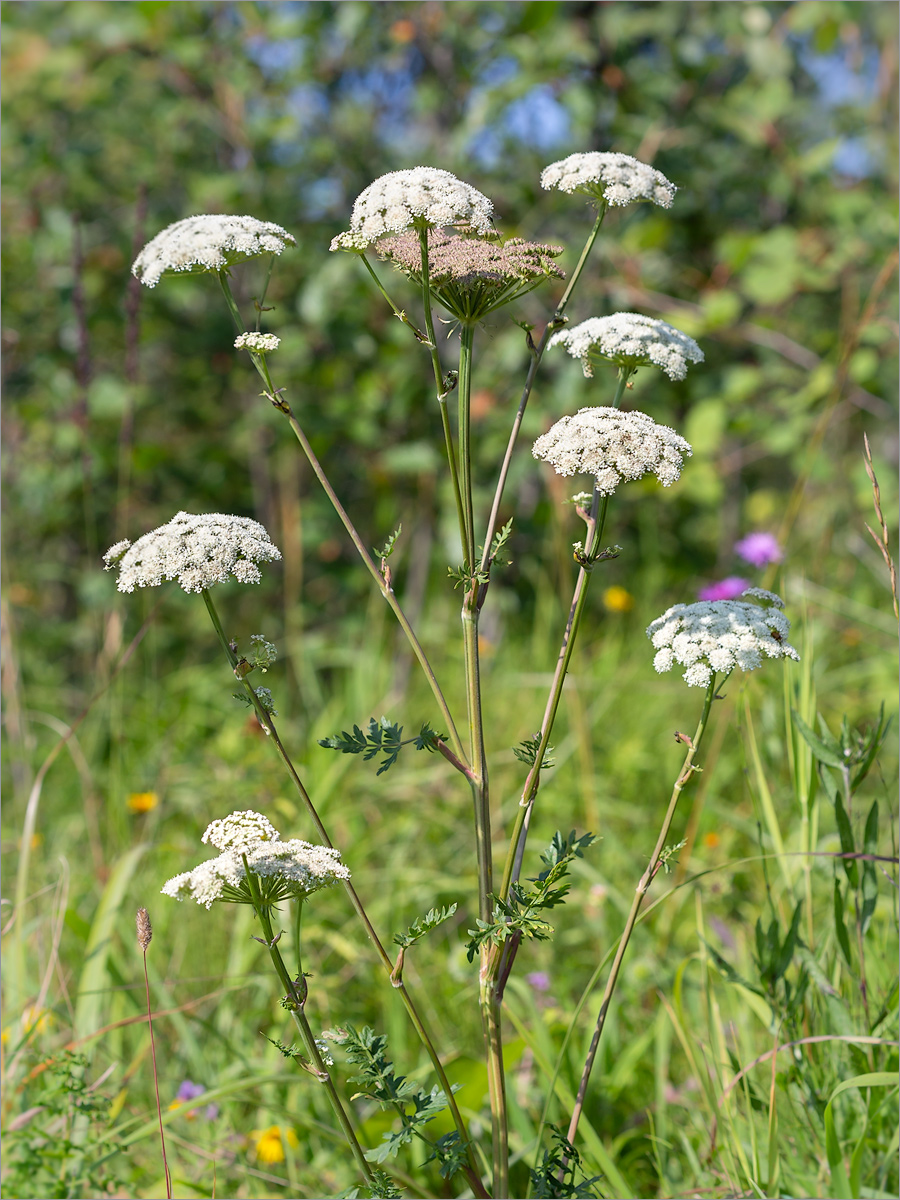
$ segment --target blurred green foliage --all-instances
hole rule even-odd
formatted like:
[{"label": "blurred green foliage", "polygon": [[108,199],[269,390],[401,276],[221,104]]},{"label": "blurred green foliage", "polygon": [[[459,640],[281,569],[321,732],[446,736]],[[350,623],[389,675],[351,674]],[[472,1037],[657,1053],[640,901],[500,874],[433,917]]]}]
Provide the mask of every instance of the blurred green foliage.
[{"label": "blurred green foliage", "polygon": [[[384,171],[423,163],[450,169],[491,197],[503,232],[565,244],[562,267],[572,269],[592,216],[583,200],[539,189],[541,167],[578,149],[620,150],[652,163],[680,186],[674,207],[612,210],[569,315],[575,321],[625,308],[663,317],[700,340],[708,360],[681,384],[642,372],[633,400],[691,440],[695,455],[671,490],[623,489],[608,536],[624,549],[603,577],[633,594],[633,611],[606,613],[598,585],[588,600],[597,639],[585,638],[545,792],[559,809],[534,836],[577,823],[605,839],[577,868],[579,902],[559,911],[548,995],[511,981],[515,1178],[525,1186],[547,1078],[573,1005],[620,926],[646,837],[648,799],[675,768],[671,728],[692,718],[681,681],[651,677],[643,626],[712,579],[741,571],[732,543],[754,528],[776,532],[787,552],[780,581],[805,632],[803,685],[754,678],[756,775],[723,715],[681,869],[711,873],[654,917],[624,974],[620,1005],[597,1064],[605,1092],[585,1115],[639,1195],[746,1186],[745,1154],[769,1194],[829,1194],[820,1117],[841,1078],[873,1070],[868,1050],[852,1045],[778,1059],[782,1158],[767,1152],[769,1066],[745,1081],[740,1118],[705,1084],[707,1052],[726,1078],[772,1046],[772,1024],[896,1037],[891,953],[871,954],[866,981],[845,878],[817,859],[816,908],[800,920],[806,977],[791,964],[791,1009],[775,1013],[731,981],[716,991],[703,937],[717,936],[730,970],[753,976],[757,918],[784,943],[803,889],[801,867],[784,867],[798,891],[760,876],[757,792],[766,769],[787,846],[796,846],[803,748],[789,716],[871,727],[894,674],[887,572],[863,525],[873,523],[861,434],[869,434],[889,522],[896,509],[896,5],[892,3],[494,3],[121,3],[3,3],[4,779],[10,786],[2,849],[14,858],[38,766],[98,688],[110,684],[45,783],[28,893],[47,887],[15,935],[28,941],[27,981],[14,968],[11,1007],[40,1000],[46,962],[63,964],[50,1020],[25,1022],[19,1069],[60,1046],[87,1010],[111,1029],[91,1044],[98,1073],[115,1062],[117,1141],[130,1150],[133,1194],[159,1195],[145,1034],[119,1022],[140,1019],[128,912],[114,905],[148,902],[164,877],[197,861],[197,834],[222,807],[268,807],[288,826],[299,819],[276,762],[235,704],[200,603],[173,591],[118,599],[98,560],[106,546],[164,523],[178,510],[236,512],[262,520],[285,557],[258,589],[228,589],[227,624],[246,650],[251,632],[280,643],[271,683],[309,784],[386,932],[471,894],[468,811],[429,755],[398,764],[387,793],[356,760],[317,749],[315,739],[384,711],[411,730],[434,714],[329,507],[242,354],[213,280],[185,276],[142,291],[128,272],[137,249],[168,223],[197,212],[243,212],[285,225],[299,244],[275,263],[263,325],[284,339],[273,366],[367,544],[377,547],[403,521],[393,571],[442,672],[457,617],[445,563],[457,561],[428,365],[351,257],[327,252],[359,191]],[[238,1140],[275,1122],[296,1127],[302,1143],[284,1162],[292,1195],[350,1182],[322,1131],[330,1117],[304,1082],[285,1084],[279,1056],[254,1030],[284,1031],[247,922],[157,905],[158,937],[149,954],[155,1006],[175,1012],[162,1031],[164,1107],[188,1073],[227,1110],[228,1128],[166,1116],[183,1156],[211,1145],[235,1195],[284,1194]],[[542,365],[501,518],[515,517],[509,557],[485,612],[485,676],[496,714],[492,752],[532,734],[571,578],[571,514],[527,447],[558,415],[603,400],[562,354]],[[385,1030],[396,1062],[409,1074],[419,1049],[391,997],[380,994],[350,917],[337,904],[306,924],[317,1027],[348,1020]],[[462,941],[473,916],[464,909],[414,951],[467,1104],[478,1111],[484,1072]],[[476,479],[487,490],[503,450],[527,361],[523,331],[502,315],[476,338]],[[838,1131],[873,1190],[889,1189],[890,1106],[875,1091],[838,1100]],[[884,823],[897,810],[876,767],[849,822],[865,847],[864,817],[879,796]],[[511,749],[494,776],[504,820],[522,775]],[[559,294],[539,289],[511,313],[539,325]],[[265,281],[254,263],[233,273],[245,310]],[[564,1055],[561,1088],[577,1083],[586,1024]],[[821,797],[823,854],[841,849],[828,795]],[[865,936],[890,941],[892,915],[884,899]],[[127,667],[110,678],[121,653],[149,617],[149,629]],[[389,1130],[388,1117],[363,1113],[369,1145]],[[129,811],[127,795],[154,791],[158,807]],[[191,1187],[210,1187],[213,1172],[201,1154]],[[397,277],[392,289],[414,316],[417,296]],[[436,1186],[411,1158],[412,1190]],[[597,1146],[581,1147],[593,1174]]]},{"label": "blurred green foliage", "polygon": [[[885,425],[896,389],[894,287],[895,4],[525,3],[521,4],[87,3],[5,5],[4,324],[6,505],[29,518],[7,531],[6,552],[20,622],[54,640],[55,683],[79,678],[90,658],[72,659],[72,621],[108,602],[95,551],[161,523],[180,508],[253,512],[291,556],[289,607],[317,620],[357,609],[362,582],[308,471],[299,467],[245,357],[232,352],[229,318],[211,281],[185,277],[141,294],[127,272],[136,248],[169,222],[199,211],[248,212],[290,228],[299,246],[276,264],[266,324],[284,338],[277,365],[315,445],[372,545],[414,514],[424,526],[444,503],[433,482],[438,444],[426,370],[355,262],[326,248],[360,189],[383,171],[422,161],[450,169],[492,196],[503,232],[565,242],[571,268],[590,214],[583,202],[538,188],[541,166],[576,149],[618,149],[652,162],[680,186],[675,208],[613,211],[570,319],[633,307],[671,320],[703,342],[708,364],[682,385],[643,379],[641,400],[695,443],[695,458],[680,487],[663,495],[654,529],[641,528],[640,497],[624,500],[621,537],[679,598],[731,564],[730,545],[747,528],[782,525],[791,563],[815,579],[873,599],[881,583],[847,518],[868,503],[857,449],[867,428],[877,461],[894,461],[897,442]],[[521,332],[503,316],[478,340],[479,478],[491,478],[526,361]],[[507,603],[531,615],[534,583],[523,561],[532,535],[551,519],[525,448],[515,464],[507,508],[518,517]],[[575,364],[549,357],[524,430],[527,435],[589,398]],[[550,309],[542,291],[523,301],[516,315],[539,322]],[[253,263],[235,276],[245,302],[263,287]],[[77,644],[90,657],[96,631],[81,628]]]}]

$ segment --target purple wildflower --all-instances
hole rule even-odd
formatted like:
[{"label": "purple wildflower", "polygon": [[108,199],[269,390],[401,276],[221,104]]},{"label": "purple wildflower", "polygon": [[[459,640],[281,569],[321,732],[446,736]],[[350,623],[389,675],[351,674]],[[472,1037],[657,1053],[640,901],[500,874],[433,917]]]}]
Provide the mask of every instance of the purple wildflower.
[{"label": "purple wildflower", "polygon": [[703,601],[710,601],[731,600],[741,596],[750,585],[749,581],[740,577],[731,576],[698,591],[698,598]]},{"label": "purple wildflower", "polygon": [[548,991],[551,985],[550,977],[548,973],[543,971],[537,971],[526,975],[525,980],[535,991],[542,992]]},{"label": "purple wildflower", "polygon": [[[200,1096],[207,1090],[205,1086],[193,1083],[190,1079],[185,1079],[180,1086],[174,1102],[168,1107],[176,1108]],[[201,1110],[193,1109],[184,1114],[189,1120],[194,1119],[200,1112],[206,1120],[213,1121],[219,1116],[219,1107],[215,1104],[210,1104]]]},{"label": "purple wildflower", "polygon": [[761,531],[751,533],[735,544],[733,550],[744,560],[757,568],[761,568],[773,563],[781,561],[783,554],[774,535],[770,533]]}]

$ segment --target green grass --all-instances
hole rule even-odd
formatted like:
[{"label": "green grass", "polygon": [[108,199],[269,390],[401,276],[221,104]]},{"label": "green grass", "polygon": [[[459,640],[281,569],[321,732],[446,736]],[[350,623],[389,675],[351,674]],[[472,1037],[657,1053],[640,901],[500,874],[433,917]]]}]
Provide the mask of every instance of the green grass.
[{"label": "green grass", "polygon": [[[848,891],[832,804],[815,779],[811,753],[785,716],[792,706],[812,725],[818,709],[834,728],[845,710],[851,725],[870,723],[892,688],[887,636],[868,632],[862,658],[844,619],[817,595],[796,633],[803,660],[730,680],[704,746],[704,773],[677,817],[672,837],[689,839],[669,874],[657,877],[631,946],[599,1055],[579,1137],[586,1172],[601,1174],[605,1196],[840,1196],[882,1196],[896,1191],[896,864],[880,863],[877,906],[865,938],[857,939],[848,894],[849,961],[835,932],[834,887]],[[14,1147],[54,1145],[66,1120],[85,1163],[103,1158],[129,1196],[159,1196],[163,1188],[134,912],[145,904],[155,927],[149,958],[162,1098],[176,1195],[333,1195],[356,1181],[323,1094],[260,1034],[290,1042],[290,1029],[246,911],[217,906],[210,912],[157,896],[163,880],[207,856],[198,838],[210,818],[244,806],[266,810],[287,836],[311,836],[276,758],[239,705],[199,601],[172,590],[133,658],[110,682],[42,781],[21,910],[6,929],[5,1103],[8,1120],[44,1102],[52,1062],[68,1044],[88,1057],[84,1075],[112,1105],[97,1117],[38,1114],[11,1137]],[[695,723],[701,697],[674,677],[655,677],[642,627],[661,607],[648,600],[627,616],[596,611],[576,664],[554,740],[556,764],[542,785],[525,874],[537,872],[537,851],[556,828],[592,829],[601,839],[575,867],[575,883],[550,944],[525,943],[505,1001],[514,1194],[523,1195],[548,1122],[567,1122],[609,960],[681,758],[672,731]],[[475,886],[469,795],[440,760],[408,749],[389,776],[376,779],[374,765],[319,748],[315,739],[382,712],[411,729],[434,715],[427,689],[414,671],[407,676],[393,629],[373,603],[364,634],[340,644],[320,631],[293,635],[292,652],[266,676],[281,709],[280,728],[384,941],[433,906],[459,902],[456,917],[410,951],[405,975],[433,1027],[465,1114],[484,1146],[489,1132],[476,981],[463,950]],[[387,1034],[397,1069],[431,1087],[430,1066],[339,890],[318,896],[303,925],[305,968],[312,972],[307,1011],[314,1029],[368,1024]],[[558,607],[543,590],[530,633],[510,621],[486,661],[497,851],[513,815],[522,770],[509,748],[536,728],[554,654]],[[8,736],[7,769],[18,785],[5,811],[4,848],[14,860],[31,780],[60,738],[26,688],[18,743]],[[878,854],[896,857],[893,742],[889,741],[853,803],[851,823],[858,848],[871,803],[879,802]],[[756,919],[784,940],[797,902],[803,902],[799,938],[784,974],[767,989],[757,960]],[[388,1165],[411,1196],[450,1194],[416,1148]],[[296,1132],[283,1164],[259,1161],[250,1134],[276,1124]],[[206,1087],[196,1105],[218,1104],[216,1120],[167,1109],[185,1077]],[[371,1147],[390,1126],[390,1116],[357,1099],[360,1140]],[[453,609],[440,599],[425,628],[432,645],[456,622]],[[226,630],[246,639],[258,626],[227,615],[239,589],[220,590]],[[145,815],[128,811],[128,794],[155,790],[160,804]],[[133,602],[122,606],[125,645],[141,620]],[[170,654],[176,628],[190,637],[189,659]],[[35,1196],[13,1169],[3,1194]],[[877,628],[883,614],[860,602],[858,616]],[[99,663],[94,681],[107,682],[115,653]],[[460,708],[461,684],[450,675],[450,705]],[[546,991],[526,982],[538,970],[550,977]]]}]

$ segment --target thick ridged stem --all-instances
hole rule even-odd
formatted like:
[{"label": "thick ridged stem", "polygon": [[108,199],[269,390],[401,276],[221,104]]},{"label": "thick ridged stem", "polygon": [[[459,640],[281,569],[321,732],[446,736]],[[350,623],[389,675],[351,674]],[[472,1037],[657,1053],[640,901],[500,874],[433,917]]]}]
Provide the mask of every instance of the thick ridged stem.
[{"label": "thick ridged stem", "polygon": [[[472,789],[474,808],[478,873],[479,913],[483,922],[491,919],[493,879],[488,768],[485,748],[479,653],[479,583],[473,578],[466,590],[462,607],[463,638]],[[508,1118],[503,1063],[501,1002],[491,978],[491,946],[484,946],[480,954],[479,996],[483,1027],[492,1123],[493,1175],[493,1196],[502,1198],[509,1195]],[[474,326],[464,324],[460,331],[458,390],[460,478],[465,526],[464,542],[465,572],[474,572],[475,556],[470,428],[471,372]]]},{"label": "thick ridged stem", "polygon": [[485,1049],[492,1123],[493,1177],[493,1196],[499,1199],[509,1197],[509,1164],[508,1119],[502,1046],[502,997],[492,977],[492,964],[495,957],[493,946],[482,946],[479,985],[479,992],[484,1034]]}]

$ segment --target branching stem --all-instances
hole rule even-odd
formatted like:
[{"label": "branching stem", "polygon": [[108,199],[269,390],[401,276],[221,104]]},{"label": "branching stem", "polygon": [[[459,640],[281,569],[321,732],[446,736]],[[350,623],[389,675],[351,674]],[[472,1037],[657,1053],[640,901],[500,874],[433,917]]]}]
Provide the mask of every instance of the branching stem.
[{"label": "branching stem", "polygon": [[[265,386],[265,393],[275,407],[285,415],[317,478],[349,535],[366,568],[396,617],[430,686],[447,727],[456,757],[462,762],[466,763],[466,754],[448,705],[426,654],[400,604],[391,585],[375,562],[334,490],[290,406],[274,387],[264,355],[252,352],[251,359]],[[238,329],[242,331],[242,322],[224,272],[218,272],[221,286]]]},{"label": "branching stem", "polygon": [[491,543],[497,530],[500,507],[514,451],[524,415],[537,373],[550,336],[564,324],[565,311],[599,233],[607,208],[605,202],[600,208],[595,223],[586,241],[579,259],[560,300],[538,343],[534,345],[529,333],[529,347],[531,351],[531,361],[499,474],[485,536],[481,570],[485,569]]},{"label": "branching stem", "polygon": [[[465,1173],[475,1195],[483,1199],[488,1196],[482,1184],[466,1127],[438,1052],[411,996],[402,982],[397,986],[392,979],[412,1023],[431,1060],[448,1101],[449,1108],[462,1143],[466,1145],[469,1161]],[[265,711],[246,677],[241,677],[240,681],[253,705],[260,723],[268,732],[279,756],[315,827],[322,844],[332,847],[333,843],[280,738],[272,715]],[[353,908],[365,930],[387,975],[391,978],[394,964],[377,935],[358,895],[350,880],[343,880],[343,885]],[[204,590],[202,594],[214,627],[232,671],[238,664],[238,659],[223,631],[218,615],[208,590]]]},{"label": "branching stem", "polygon": [[[580,567],[551,687],[541,726],[540,739],[533,766],[526,779],[509,845],[499,897],[505,900],[508,896],[511,885],[519,879],[533,806],[540,784],[540,774],[561,698],[585,604],[594,556],[599,552],[599,544],[604,530],[608,507],[608,496],[601,497],[595,485],[586,531],[584,556],[590,565]],[[619,408],[631,372],[621,368],[612,407]]]},{"label": "branching stem", "polygon": [[288,972],[279,950],[272,926],[270,909],[260,902],[259,892],[255,876],[247,869],[246,881],[255,899],[254,908],[262,929],[269,954],[285,996],[291,1016],[301,1036],[316,1078],[325,1088],[339,1124],[357,1164],[369,1188],[374,1191],[374,1175],[356,1136],[355,1131],[321,1055],[303,1008],[306,996],[300,994],[294,981]]}]

